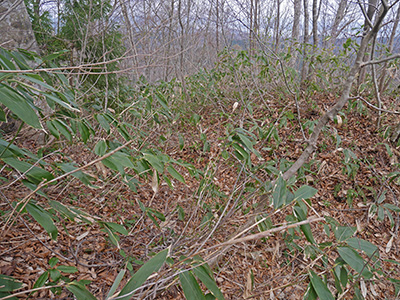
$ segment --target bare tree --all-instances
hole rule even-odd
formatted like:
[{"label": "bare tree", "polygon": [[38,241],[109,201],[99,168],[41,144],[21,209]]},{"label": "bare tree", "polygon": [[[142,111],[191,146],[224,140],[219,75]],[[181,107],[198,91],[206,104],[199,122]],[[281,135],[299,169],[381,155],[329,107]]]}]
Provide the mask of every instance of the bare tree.
[{"label": "bare tree", "polygon": [[[368,3],[368,9],[366,13],[363,4],[358,0],[359,5],[364,15],[364,26],[363,35],[367,35],[366,34],[371,27],[373,21],[373,17],[377,9],[377,0],[369,0]],[[358,81],[357,86],[360,87],[360,85],[364,82],[366,74],[366,67],[362,67],[360,71],[358,78]],[[366,61],[369,57],[368,52],[367,50],[364,56],[363,61]]]},{"label": "bare tree", "polygon": [[318,4],[318,0],[313,0],[312,11],[312,28],[313,42],[314,48],[313,46],[314,51],[318,46],[319,39],[318,38],[318,21],[319,13]]},{"label": "bare tree", "polygon": [[274,29],[275,27],[275,52],[278,53],[279,45],[280,27],[280,0],[276,0],[276,11],[275,24]]},{"label": "bare tree", "polygon": [[[393,51],[394,43],[397,30],[400,19],[400,4],[399,6],[396,15],[395,20],[394,18],[393,24],[390,35],[389,40],[387,46],[389,54]],[[392,77],[389,77],[387,81],[386,79],[388,71],[387,66],[388,68],[388,62],[385,62],[382,68],[382,72],[380,76],[379,83],[379,92],[382,92],[387,89],[387,88],[391,81]]]},{"label": "bare tree", "polygon": [[[345,16],[345,12],[347,5],[347,0],[340,0],[335,16],[334,21],[332,25],[328,47],[334,47],[338,36],[339,35],[341,30],[339,28],[340,23],[341,23]],[[344,28],[343,26],[342,29]]]},{"label": "bare tree", "polygon": [[307,43],[308,43],[309,35],[309,19],[308,4],[308,0],[303,0],[304,18],[303,39],[303,44],[302,48],[303,52],[302,66],[301,71],[301,84],[302,88],[304,88],[304,84],[308,73],[308,65],[306,61]]},{"label": "bare tree", "polygon": [[300,25],[301,7],[301,0],[294,0],[294,9],[293,20],[292,33],[291,40],[292,38],[292,43],[294,43],[299,40],[300,32]]}]

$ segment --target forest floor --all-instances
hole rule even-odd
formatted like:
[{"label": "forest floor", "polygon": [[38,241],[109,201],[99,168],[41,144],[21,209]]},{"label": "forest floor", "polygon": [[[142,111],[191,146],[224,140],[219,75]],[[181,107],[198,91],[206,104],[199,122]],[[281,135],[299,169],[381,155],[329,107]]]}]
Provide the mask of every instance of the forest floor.
[{"label": "forest floor", "polygon": [[[203,108],[199,114],[202,118],[199,124],[174,124],[173,133],[160,148],[171,157],[192,163],[196,168],[211,171],[214,190],[202,196],[196,193],[200,181],[192,177],[183,169],[179,170],[185,178],[186,184],[174,182],[174,190],[162,183],[155,194],[151,182],[142,182],[137,194],[122,185],[118,176],[114,177],[99,166],[87,171],[98,179],[94,184],[99,188],[89,188],[76,179],[49,187],[45,191],[50,199],[81,208],[95,218],[124,225],[130,234],[120,236],[119,244],[135,271],[149,258],[149,254],[160,251],[175,242],[177,254],[189,254],[200,250],[203,258],[212,253],[206,249],[222,242],[250,217],[253,205],[260,199],[256,189],[251,192],[245,190],[242,196],[240,209],[229,206],[230,217],[224,219],[209,239],[205,239],[213,226],[201,226],[203,218],[210,212],[218,219],[225,204],[244,179],[251,183],[251,178],[239,176],[240,166],[231,159],[221,159],[220,139],[225,135],[227,121],[238,124],[249,119],[262,123],[266,114],[277,119],[281,104],[271,102],[269,108],[262,107],[255,110],[253,116],[238,113],[236,121],[215,112],[215,106]],[[400,263],[399,214],[394,214],[394,227],[386,215],[382,221],[368,213],[371,205],[386,190],[385,202],[399,206],[400,183],[381,180],[395,170],[400,158],[399,151],[376,132],[378,114],[374,111],[363,114],[353,111],[344,113],[342,126],[331,121],[328,127],[321,135],[318,147],[299,186],[307,184],[319,190],[312,200],[309,216],[332,217],[344,226],[357,227],[357,236],[378,246],[383,271],[381,277],[366,283],[367,299],[395,299],[395,288],[387,283],[384,277],[400,278]],[[25,284],[25,289],[31,289],[41,274],[50,269],[49,258],[58,256],[58,265],[75,266],[79,272],[63,275],[75,280],[89,279],[88,289],[99,299],[104,299],[119,272],[127,263],[120,250],[109,241],[106,233],[97,225],[63,222],[56,242],[37,224],[25,217],[25,225],[20,219],[11,227],[0,246],[0,273],[19,279]],[[308,285],[307,273],[311,265],[323,263],[300,253],[287,242],[284,231],[267,238],[233,245],[218,262],[214,274],[217,283],[226,299],[302,299]],[[280,145],[272,152],[266,143],[256,145],[264,160],[295,161],[301,153],[305,144],[295,116],[279,129]],[[316,94],[311,101],[300,100],[300,111],[302,119],[315,120],[336,101],[333,95]],[[96,158],[84,145],[55,142],[47,147],[63,149],[51,159],[62,160],[66,154],[82,165]],[[2,206],[27,196],[29,190],[21,185],[15,184],[1,191]],[[168,288],[158,293],[155,299],[184,299],[182,289],[173,282]],[[274,226],[286,223],[285,218],[291,211],[291,206],[275,212],[269,206],[265,211]],[[67,299],[71,297],[68,291],[62,290],[60,295],[55,295],[47,288],[31,294],[30,299]],[[312,223],[311,227],[315,240],[319,243],[336,241],[327,236],[322,223]],[[139,202],[165,215],[165,221],[158,220],[159,226],[144,214],[140,207]],[[200,133],[206,132],[210,151],[202,152]],[[344,149],[350,149],[357,157],[357,162],[345,161]],[[17,142],[38,151],[35,142],[25,137]],[[330,264],[339,256],[335,250],[329,253]],[[258,177],[267,181],[271,176],[259,170]],[[208,211],[196,204],[201,200],[210,206]],[[184,148],[179,145],[178,132],[185,138]],[[149,138],[157,142],[160,132],[154,132]],[[304,245],[306,239],[298,238],[298,247]],[[341,137],[340,145],[331,137],[337,135]],[[256,156],[251,158],[255,165],[261,162]],[[296,117],[295,105],[291,105],[293,113]],[[0,176],[12,178],[12,173]],[[39,202],[46,200],[35,195]],[[352,297],[350,292],[344,299]]]}]

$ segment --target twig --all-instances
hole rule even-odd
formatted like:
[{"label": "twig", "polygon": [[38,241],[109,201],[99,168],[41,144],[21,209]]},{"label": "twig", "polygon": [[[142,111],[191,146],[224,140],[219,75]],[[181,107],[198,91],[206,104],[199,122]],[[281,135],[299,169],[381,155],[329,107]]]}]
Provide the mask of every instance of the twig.
[{"label": "twig", "polygon": [[384,109],[377,107],[374,105],[368,102],[367,100],[360,96],[355,96],[357,97],[350,97],[349,100],[354,99],[359,99],[366,103],[369,106],[379,111],[388,113],[393,114],[400,114],[400,111],[392,111]]},{"label": "twig", "polygon": [[27,290],[15,293],[1,298],[1,300],[5,300],[7,299],[14,298],[16,296],[22,295],[28,293],[34,292],[42,290],[55,288],[60,287],[62,287],[66,285],[65,283],[62,284],[49,286],[45,286],[37,288]]},{"label": "twig", "polygon": [[221,247],[235,244],[249,241],[263,238],[268,236],[274,233],[278,232],[297,227],[303,225],[311,223],[325,220],[325,218],[323,217],[312,217],[303,221],[287,225],[283,225],[275,228],[255,234],[249,235],[241,238],[233,239],[227,241],[217,245],[212,246],[204,250],[209,250]]},{"label": "twig", "polygon": [[395,59],[400,58],[400,54],[396,54],[388,57],[377,60],[372,60],[361,63],[361,67],[367,66],[365,65],[378,64],[382,63]]},{"label": "twig", "polygon": [[[381,116],[382,112],[381,110],[382,106],[382,102],[380,96],[376,75],[376,69],[374,64],[372,64],[371,67],[372,71],[373,85],[375,93],[376,98],[378,103],[379,108],[378,113],[378,118],[377,126],[378,130],[380,128],[381,120]],[[376,42],[377,36],[375,36],[373,40],[372,47],[371,56],[371,60],[375,59],[374,58]]]}]

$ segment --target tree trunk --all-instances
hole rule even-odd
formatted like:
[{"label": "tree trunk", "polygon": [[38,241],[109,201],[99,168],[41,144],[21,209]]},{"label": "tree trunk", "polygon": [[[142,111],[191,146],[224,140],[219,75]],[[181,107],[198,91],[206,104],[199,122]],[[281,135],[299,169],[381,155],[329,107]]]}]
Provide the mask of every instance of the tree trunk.
[{"label": "tree trunk", "polygon": [[308,4],[308,0],[303,0],[304,12],[304,21],[303,42],[303,54],[302,52],[303,57],[302,61],[301,78],[301,82],[300,84],[302,90],[306,87],[304,86],[308,71],[308,65],[306,60],[307,54],[307,45],[309,37],[309,21]]},{"label": "tree trunk", "polygon": [[216,0],[216,51],[218,56],[219,49],[220,45],[219,47],[219,0]]},{"label": "tree trunk", "polygon": [[[368,5],[367,17],[365,18],[363,35],[365,35],[368,31],[370,27],[370,23],[371,23],[377,7],[377,0],[369,0]],[[360,71],[357,84],[357,89],[365,80],[365,79],[367,67],[363,67]],[[369,50],[367,50],[364,56],[363,61],[365,61],[369,59]]]},{"label": "tree trunk", "polygon": [[[398,25],[400,20],[400,4],[398,8],[398,9],[393,25],[388,45],[388,51],[390,54],[393,50],[394,42],[397,30]],[[391,77],[385,84],[385,78],[386,80],[388,62],[385,62],[383,68],[382,73],[380,77],[379,84],[379,92],[383,92],[388,86],[391,80]]]},{"label": "tree trunk", "polygon": [[172,41],[172,36],[174,28],[173,27],[174,8],[175,0],[171,0],[169,14],[169,18],[168,22],[169,22],[168,30],[168,34],[167,47],[165,56],[167,57],[166,65],[165,69],[164,80],[167,81],[170,73],[170,52]]},{"label": "tree trunk", "polygon": [[[135,76],[130,80],[134,81],[138,79],[139,77],[138,70],[137,68],[139,65],[137,58],[137,53],[136,48],[133,37],[132,27],[127,10],[126,6],[124,1],[120,0],[120,3],[123,16],[128,34],[129,43],[131,48],[130,51],[130,55],[134,55],[132,61],[136,68],[134,69],[135,71]],[[134,74],[132,71],[132,75]]]},{"label": "tree trunk", "polygon": [[328,47],[333,47],[334,49],[337,38],[340,33],[339,28],[339,26],[345,15],[345,10],[347,6],[347,0],[341,0],[337,9],[333,25],[332,25],[329,43],[328,42]]},{"label": "tree trunk", "polygon": [[24,1],[20,0],[5,0],[0,2],[0,46],[9,49],[15,49],[20,48],[37,52],[39,52],[39,48],[35,39],[31,24]]},{"label": "tree trunk", "polygon": [[177,10],[178,16],[178,20],[180,27],[180,35],[181,33],[180,40],[180,45],[179,64],[179,71],[178,78],[184,79],[183,78],[183,71],[184,47],[184,27],[182,19],[182,0],[178,0],[178,12]]},{"label": "tree trunk", "polygon": [[315,73],[313,69],[313,68],[315,57],[316,52],[318,48],[319,39],[318,34],[318,21],[319,13],[318,4],[318,0],[313,0],[312,11],[312,28],[313,42],[312,53],[308,69],[307,70],[306,76],[305,76],[308,82],[314,81],[313,80]]},{"label": "tree trunk", "polygon": [[300,32],[300,25],[301,5],[301,0],[294,0],[294,14],[293,18],[292,37],[291,35],[292,42],[291,40],[292,45],[297,41],[299,40]]},{"label": "tree trunk", "polygon": [[275,52],[278,53],[279,47],[279,37],[280,19],[280,0],[276,0],[276,7],[277,11],[276,13],[275,28]]},{"label": "tree trunk", "polygon": [[312,13],[312,17],[313,21],[312,24],[313,24],[312,28],[314,51],[317,47],[318,49],[318,41],[319,43],[318,34],[318,0],[313,0]]},{"label": "tree trunk", "polygon": [[250,27],[249,28],[249,52],[250,56],[252,54],[253,42],[253,33],[254,35],[253,28],[253,21],[254,13],[253,15],[254,7],[254,0],[250,0],[250,6],[249,23]]}]

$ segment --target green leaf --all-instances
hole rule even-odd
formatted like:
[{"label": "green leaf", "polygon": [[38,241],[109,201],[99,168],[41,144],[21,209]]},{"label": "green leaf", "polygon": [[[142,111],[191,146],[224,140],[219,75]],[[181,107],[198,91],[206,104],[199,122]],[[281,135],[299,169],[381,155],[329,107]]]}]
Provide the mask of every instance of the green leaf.
[{"label": "green leaf", "polygon": [[186,299],[189,300],[205,300],[205,297],[201,290],[201,289],[194,276],[189,271],[185,271],[185,272],[179,274],[179,277],[184,294]]},{"label": "green leaf", "polygon": [[348,245],[354,248],[365,252],[368,256],[372,257],[374,255],[379,255],[378,248],[378,247],[371,243],[362,239],[356,238],[349,238],[346,242]]},{"label": "green leaf", "polygon": [[83,142],[86,143],[90,136],[90,131],[88,127],[87,126],[84,121],[83,121],[76,123],[78,124],[78,128],[82,138]]},{"label": "green leaf", "polygon": [[129,233],[124,226],[121,225],[116,223],[108,222],[103,223],[112,230],[113,230],[119,233],[124,235],[128,235]]},{"label": "green leaf", "polygon": [[109,157],[102,160],[102,163],[106,166],[110,168],[119,172],[124,175],[125,173],[124,171],[125,167],[134,168],[134,166],[128,155],[122,152],[116,152],[116,153]]},{"label": "green leaf", "polygon": [[150,208],[148,210],[148,215],[151,214],[158,218],[159,220],[164,221],[165,221],[165,217],[164,214],[154,209]]},{"label": "green leaf", "polygon": [[308,285],[306,292],[306,293],[303,298],[303,300],[316,300],[318,298],[318,294],[317,296],[315,289],[314,289],[312,284],[311,281]]},{"label": "green leaf", "polygon": [[51,134],[57,138],[58,139],[60,138],[60,134],[57,128],[53,125],[53,121],[51,120],[47,121],[46,122],[47,127]]},{"label": "green leaf", "polygon": [[14,64],[8,59],[5,56],[1,55],[0,56],[0,64],[3,68],[5,70],[16,70],[16,68]]},{"label": "green leaf", "polygon": [[185,181],[182,175],[178,172],[177,172],[175,168],[173,168],[170,164],[167,168],[167,170],[171,176],[183,183],[185,183]]},{"label": "green leaf", "polygon": [[204,265],[200,265],[202,266],[197,267],[193,270],[195,274],[204,284],[208,290],[210,290],[215,297],[220,300],[225,299],[223,295],[217,285],[214,279],[209,273]]},{"label": "green leaf", "polygon": [[28,74],[26,75],[19,75],[18,77],[31,82],[35,84],[39,85],[44,88],[50,90],[54,92],[57,92],[57,90],[53,87],[44,82],[41,76],[37,74]]},{"label": "green leaf", "polygon": [[5,113],[1,107],[0,108],[0,122],[7,122],[6,114]]},{"label": "green leaf", "polygon": [[119,250],[120,248],[119,241],[119,237],[116,235],[114,233],[111,229],[106,226],[103,228],[103,232],[104,231],[107,233],[110,240],[113,245],[115,245]]},{"label": "green leaf", "polygon": [[132,277],[119,294],[118,300],[126,300],[131,299],[133,294],[136,289],[143,285],[143,284],[148,278],[151,274],[158,271],[164,263],[166,259],[168,253],[168,249],[165,249],[157,254],[142,266]]},{"label": "green leaf", "polygon": [[75,108],[68,103],[58,97],[57,94],[45,93],[43,91],[43,93],[46,97],[47,102],[51,102],[51,101],[56,103],[65,108],[72,111],[79,112],[80,112],[80,110],[76,108]]},{"label": "green leaf", "polygon": [[356,251],[348,247],[338,247],[338,251],[341,258],[351,267],[357,272],[363,276],[367,279],[372,279],[373,275],[369,270],[365,261]]},{"label": "green leaf", "polygon": [[18,66],[19,68],[23,70],[27,70],[31,68],[30,67],[26,61],[25,58],[25,53],[20,53],[24,50],[21,49],[17,51],[15,51],[9,52],[11,57],[12,57],[14,61]]},{"label": "green leaf", "polygon": [[66,137],[68,141],[72,141],[72,130],[66,123],[59,119],[56,119],[51,121],[54,126],[55,127],[56,127],[59,132]]},{"label": "green leaf", "polygon": [[106,152],[108,148],[106,143],[103,139],[101,140],[95,145],[94,150],[95,154],[99,156],[103,156]]},{"label": "green leaf", "polygon": [[92,224],[92,221],[91,221],[85,217],[89,217],[89,215],[88,214],[81,211],[73,207],[69,207],[68,209],[72,211],[74,213],[75,213],[78,218],[84,222],[88,224]]},{"label": "green leaf", "polygon": [[126,141],[128,141],[132,139],[132,137],[129,133],[126,127],[126,125],[119,125],[117,129],[118,131],[123,137]]},{"label": "green leaf", "polygon": [[50,61],[66,53],[70,52],[70,50],[63,50],[55,52],[54,52],[50,54],[43,57],[42,56],[43,61]]},{"label": "green leaf", "polygon": [[157,100],[166,111],[169,111],[169,109],[167,105],[166,101],[163,95],[162,94],[157,92],[155,95]]},{"label": "green leaf", "polygon": [[3,158],[3,161],[17,170],[22,173],[26,173],[26,174],[34,183],[38,183],[44,179],[49,180],[53,179],[54,178],[52,174],[45,170],[41,168],[32,165],[26,162],[13,158],[9,157],[11,158]]},{"label": "green leaf", "polygon": [[124,269],[122,269],[118,274],[114,281],[113,285],[112,285],[106,298],[106,300],[110,298],[116,291],[125,274],[126,270]]},{"label": "green leaf", "polygon": [[208,300],[213,300],[217,298],[213,295],[214,294],[209,293],[208,292],[205,296],[205,299]]},{"label": "green leaf", "polygon": [[272,197],[273,199],[273,206],[275,210],[279,209],[285,202],[286,198],[286,191],[287,193],[286,183],[282,177],[280,174],[275,185]]},{"label": "green leaf", "polygon": [[379,197],[377,201],[378,204],[381,204],[384,200],[385,202],[386,196],[386,192],[384,191]]},{"label": "green leaf", "polygon": [[50,279],[54,282],[58,281],[61,277],[61,274],[59,270],[55,269],[50,269],[49,271]]},{"label": "green leaf", "polygon": [[10,292],[18,289],[22,287],[22,283],[13,278],[13,277],[0,274],[0,292]]},{"label": "green leaf", "polygon": [[[92,177],[79,170],[71,174],[74,177],[78,179],[83,183],[86,185],[91,185],[91,181],[95,180],[96,179]],[[67,173],[73,171],[77,169],[72,163],[63,163],[65,164],[60,164],[59,166],[63,171]]]},{"label": "green leaf", "polygon": [[254,152],[253,143],[249,138],[242,134],[238,133],[237,134],[238,136],[242,142],[245,147],[250,151]]},{"label": "green leaf", "polygon": [[395,212],[399,212],[398,213],[400,212],[400,208],[399,207],[389,203],[387,203],[383,204],[384,207]]},{"label": "green leaf", "polygon": [[[49,273],[50,272],[46,271],[42,274],[41,274],[39,278],[38,278],[33,286],[33,289],[38,288],[44,286],[44,285],[48,279],[49,275]],[[0,284],[1,286],[1,281]]]},{"label": "green leaf", "polygon": [[66,288],[75,295],[76,299],[79,300],[97,300],[86,288],[81,282],[78,282],[74,281],[69,284],[68,284]]},{"label": "green leaf", "polygon": [[48,213],[38,206],[29,202],[26,207],[27,210],[36,221],[45,229],[47,233],[49,233],[53,240],[56,240],[58,233],[58,231],[51,218]]},{"label": "green leaf", "polygon": [[335,231],[335,236],[337,240],[341,242],[344,241],[352,236],[356,232],[356,228],[355,227],[339,226],[338,226]]},{"label": "green leaf", "polygon": [[57,269],[61,272],[70,274],[78,272],[78,269],[76,267],[72,266],[68,266],[60,265],[62,266],[58,266]]},{"label": "green leaf", "polygon": [[238,144],[237,143],[233,143],[232,145],[235,149],[234,153],[236,157],[240,160],[248,159],[249,157],[249,153]]},{"label": "green leaf", "polygon": [[[26,155],[31,157],[32,158],[36,158],[34,155],[25,149],[21,149],[7,141],[0,139],[0,153],[3,153],[1,158],[4,158],[12,156],[16,156],[23,157]],[[4,151],[5,151],[4,154],[3,152]],[[7,149],[6,151],[4,150]]]},{"label": "green leaf", "polygon": [[49,263],[48,261],[50,267],[53,268],[59,261],[60,260],[56,257],[53,257],[49,259]]},{"label": "green leaf", "polygon": [[347,269],[345,267],[341,267],[340,276],[340,281],[343,287],[345,288],[347,285],[348,280],[348,276]]},{"label": "green leaf", "polygon": [[303,185],[303,186],[296,190],[294,194],[294,199],[297,200],[309,199],[313,197],[318,191],[318,190],[312,187],[305,185]]},{"label": "green leaf", "polygon": [[[313,237],[310,224],[303,224],[305,225],[301,225],[300,228],[303,232],[306,238],[310,243],[314,244],[316,243]],[[303,221],[307,219],[306,213],[304,211],[299,205],[296,205],[293,207],[294,213],[298,221]]]},{"label": "green leaf", "polygon": [[59,202],[51,200],[50,199],[49,203],[51,207],[61,214],[67,217],[68,219],[73,220],[74,220],[77,215],[68,208]]},{"label": "green leaf", "polygon": [[178,218],[180,221],[184,221],[185,215],[185,213],[183,209],[180,205],[177,206],[178,214]]},{"label": "green leaf", "polygon": [[110,126],[109,124],[103,115],[99,114],[95,116],[97,120],[103,128],[107,133],[108,135],[110,132]]},{"label": "green leaf", "polygon": [[184,140],[181,134],[178,135],[179,140],[179,144],[180,150],[183,150],[184,146]]},{"label": "green leaf", "polygon": [[153,168],[157,170],[158,173],[162,174],[164,171],[164,167],[163,163],[159,158],[159,157],[148,153],[144,153],[144,158]]},{"label": "green leaf", "polygon": [[335,299],[325,283],[320,279],[316,273],[311,270],[309,275],[310,281],[316,293],[320,299],[327,300],[333,300]]},{"label": "green leaf", "polygon": [[33,127],[38,129],[42,129],[42,125],[41,125],[38,117],[33,109],[23,97],[16,91],[7,86],[0,84],[0,102],[10,109],[14,113],[23,121],[29,125]]}]

